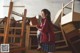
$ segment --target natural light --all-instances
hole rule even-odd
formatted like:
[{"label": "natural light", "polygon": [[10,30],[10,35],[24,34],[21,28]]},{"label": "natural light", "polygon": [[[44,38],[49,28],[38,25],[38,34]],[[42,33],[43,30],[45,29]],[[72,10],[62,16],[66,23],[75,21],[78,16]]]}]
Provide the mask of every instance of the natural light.
[{"label": "natural light", "polygon": [[0,13],[0,18],[3,18],[4,17],[3,12],[4,14],[3,3],[4,5],[4,0],[0,0],[0,11],[1,15]]}]

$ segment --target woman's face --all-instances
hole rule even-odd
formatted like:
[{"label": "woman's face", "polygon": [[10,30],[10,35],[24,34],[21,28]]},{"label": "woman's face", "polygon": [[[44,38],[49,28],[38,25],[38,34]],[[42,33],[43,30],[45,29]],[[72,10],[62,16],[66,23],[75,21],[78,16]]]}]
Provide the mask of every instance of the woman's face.
[{"label": "woman's face", "polygon": [[41,16],[42,18],[46,18],[46,14],[42,11],[41,12]]}]

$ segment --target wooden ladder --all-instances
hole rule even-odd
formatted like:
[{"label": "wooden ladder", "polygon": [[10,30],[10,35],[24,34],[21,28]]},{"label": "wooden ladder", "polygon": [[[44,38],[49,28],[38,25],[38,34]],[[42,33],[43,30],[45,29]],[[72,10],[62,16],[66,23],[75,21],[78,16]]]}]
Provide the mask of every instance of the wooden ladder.
[{"label": "wooden ladder", "polygon": [[80,43],[80,34],[79,30],[73,30],[72,32],[65,34],[67,40],[75,53],[80,53],[80,45],[79,47]]},{"label": "wooden ladder", "polygon": [[[27,27],[26,27],[26,39],[27,41],[26,42],[27,49],[31,49],[31,47],[37,47],[37,41],[36,41],[36,45],[35,44],[31,45],[33,40],[34,41],[34,39],[31,39],[31,35],[32,37],[36,37],[37,38],[37,29],[35,29],[37,26],[36,25],[30,26],[30,25],[27,25]],[[65,48],[68,47],[68,45],[66,39],[65,39],[64,34],[62,34],[62,31],[56,31],[56,32],[54,32],[56,34],[56,38],[57,40],[55,41],[55,44],[56,44],[56,49],[61,49],[61,48]],[[31,28],[34,28],[34,29],[31,29]],[[59,37],[58,39],[57,37]],[[60,39],[61,36],[61,39]],[[36,40],[37,40],[37,39]]]},{"label": "wooden ladder", "polygon": [[[10,26],[11,21],[10,17],[11,19],[11,16],[13,8],[13,4],[12,0],[11,0],[9,10],[8,17],[6,18],[6,22],[5,23],[7,24],[3,24],[6,26],[2,27],[5,29],[3,29],[4,31],[3,35],[2,33],[0,33],[0,37],[3,37],[3,42],[1,44],[10,44],[10,51],[9,53],[17,53],[15,52],[20,53],[24,51],[25,51],[26,47],[24,47],[23,38],[24,40],[24,30],[25,26],[26,14],[27,10],[25,8],[24,13],[21,17],[22,17],[22,20],[21,27],[15,27],[17,26],[13,27]],[[16,31],[16,30],[20,30],[21,33],[18,35],[17,36]],[[14,32],[10,34],[10,30],[11,31],[14,30],[15,32]],[[9,40],[11,40],[11,42],[9,43]],[[15,42],[18,40],[19,40],[19,42]],[[13,33],[14,33],[14,34],[13,35]],[[11,38],[12,38],[13,39],[11,39]],[[18,38],[20,39],[17,39]],[[13,50],[13,48],[14,48],[14,49]]]}]

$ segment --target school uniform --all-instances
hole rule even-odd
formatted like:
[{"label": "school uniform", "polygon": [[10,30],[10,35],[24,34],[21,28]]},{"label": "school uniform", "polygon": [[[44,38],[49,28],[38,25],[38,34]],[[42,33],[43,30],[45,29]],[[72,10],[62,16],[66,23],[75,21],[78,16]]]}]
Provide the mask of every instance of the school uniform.
[{"label": "school uniform", "polygon": [[55,50],[55,35],[53,29],[54,31],[53,27],[54,29],[52,22],[49,22],[45,17],[43,20],[42,18],[42,22],[41,25],[38,25],[38,28],[42,29],[41,30],[40,34],[41,32],[40,37],[40,41],[42,50],[46,52],[54,52]]}]

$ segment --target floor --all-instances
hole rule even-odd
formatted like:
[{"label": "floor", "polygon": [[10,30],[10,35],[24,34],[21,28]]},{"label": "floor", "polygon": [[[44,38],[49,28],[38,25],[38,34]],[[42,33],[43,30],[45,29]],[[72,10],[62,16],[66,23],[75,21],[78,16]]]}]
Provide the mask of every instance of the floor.
[{"label": "floor", "polygon": [[[28,53],[44,53],[44,52],[33,50],[28,51],[30,52],[25,52]],[[56,53],[73,53],[70,51],[55,51],[57,52],[53,52]]]}]

